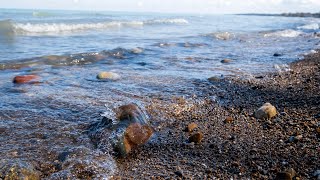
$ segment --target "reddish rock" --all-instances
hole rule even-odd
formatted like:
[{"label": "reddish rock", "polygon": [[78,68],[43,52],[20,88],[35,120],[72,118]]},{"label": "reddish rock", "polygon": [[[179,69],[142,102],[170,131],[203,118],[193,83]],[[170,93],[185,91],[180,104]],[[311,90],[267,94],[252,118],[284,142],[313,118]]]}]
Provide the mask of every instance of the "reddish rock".
[{"label": "reddish rock", "polygon": [[22,76],[18,76],[14,77],[13,82],[13,83],[20,84],[28,83],[33,82],[40,77],[36,75],[20,75]]},{"label": "reddish rock", "polygon": [[222,62],[220,63],[231,63],[233,61],[230,59],[224,59],[220,61]]},{"label": "reddish rock", "polygon": [[189,142],[193,142],[198,144],[199,143],[200,143],[203,138],[203,133],[199,132],[198,132],[194,134],[189,137]]},{"label": "reddish rock", "polygon": [[191,123],[186,127],[185,131],[187,132],[191,132],[196,128],[199,126],[195,123]]},{"label": "reddish rock", "polygon": [[113,138],[114,147],[118,154],[123,157],[128,155],[128,154],[132,150],[139,146],[145,144],[149,140],[153,133],[153,129],[148,123],[147,118],[141,109],[137,105],[133,104],[128,104],[118,108],[118,114],[117,118],[119,122],[113,129],[117,131],[124,128],[124,131],[118,131],[119,135],[114,139]]},{"label": "reddish rock", "polygon": [[232,123],[234,120],[232,117],[228,116],[225,120],[225,123]]}]

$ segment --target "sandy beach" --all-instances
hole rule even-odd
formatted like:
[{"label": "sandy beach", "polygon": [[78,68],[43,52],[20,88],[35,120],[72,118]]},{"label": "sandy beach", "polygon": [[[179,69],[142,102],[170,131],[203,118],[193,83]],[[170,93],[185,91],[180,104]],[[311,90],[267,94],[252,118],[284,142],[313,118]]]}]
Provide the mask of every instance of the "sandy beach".
[{"label": "sandy beach", "polygon": [[[119,169],[113,179],[240,179],[272,179],[276,178],[293,179],[317,179],[317,169],[319,172],[320,134],[320,91],[320,52],[307,56],[303,59],[290,64],[290,70],[274,73],[260,74],[252,79],[210,77],[208,81],[200,81],[194,82],[197,86],[196,93],[191,98],[176,97],[168,98],[155,98],[148,108],[152,123],[155,127],[156,131],[150,142],[134,151],[127,158],[117,158],[117,164]],[[261,120],[253,117],[253,113],[267,101],[277,108],[277,116],[268,120]],[[187,142],[189,136],[199,131],[204,135],[202,141],[197,144]],[[191,132],[184,132],[189,123],[196,123],[198,127]]]}]

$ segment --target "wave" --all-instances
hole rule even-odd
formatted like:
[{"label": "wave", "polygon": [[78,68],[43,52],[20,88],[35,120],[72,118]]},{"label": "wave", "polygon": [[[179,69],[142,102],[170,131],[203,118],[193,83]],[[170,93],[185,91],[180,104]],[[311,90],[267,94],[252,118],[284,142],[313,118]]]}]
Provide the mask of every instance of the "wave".
[{"label": "wave", "polygon": [[319,24],[317,23],[311,23],[313,24],[308,24],[301,26],[298,27],[298,29],[312,30],[316,30],[320,29]]},{"label": "wave", "polygon": [[275,31],[275,32],[266,33],[265,32],[264,37],[285,37],[292,38],[300,36],[302,33],[303,35],[303,32],[290,29],[286,29],[288,30]]},{"label": "wave", "polygon": [[85,65],[97,63],[99,62],[108,64],[113,63],[113,61],[125,59],[130,59],[135,57],[144,52],[144,49],[140,47],[136,47],[131,49],[119,48],[114,49],[110,50],[104,50],[100,52],[82,53],[63,55],[50,55],[25,59],[11,60],[0,62],[0,70],[28,68],[38,66],[47,65],[57,67],[64,66]]},{"label": "wave", "polygon": [[14,28],[12,23],[11,20],[2,20],[4,21],[0,21],[0,36],[7,37],[7,36],[11,36],[14,32],[13,30]]},{"label": "wave", "polygon": [[213,33],[206,34],[203,36],[211,37],[215,38],[219,40],[223,40],[227,41],[225,40],[231,40],[229,39],[235,38],[235,34],[228,32],[217,32]]},{"label": "wave", "polygon": [[184,19],[153,19],[155,20],[137,21],[112,21],[108,22],[90,23],[80,23],[76,24],[68,23],[16,23],[8,20],[4,21],[0,21],[0,31],[4,30],[13,32],[16,34],[30,35],[35,34],[49,34],[60,33],[80,31],[93,30],[100,30],[116,28],[127,27],[142,27],[145,25],[159,25],[166,24],[164,25],[173,24],[180,25],[184,24],[188,24],[188,21]]}]

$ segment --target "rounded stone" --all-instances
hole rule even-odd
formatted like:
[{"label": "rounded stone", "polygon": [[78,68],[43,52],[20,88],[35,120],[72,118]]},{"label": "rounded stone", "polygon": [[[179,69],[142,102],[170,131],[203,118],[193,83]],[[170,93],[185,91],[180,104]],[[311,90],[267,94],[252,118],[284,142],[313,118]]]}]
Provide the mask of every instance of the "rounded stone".
[{"label": "rounded stone", "polygon": [[97,75],[97,79],[103,79],[112,80],[116,80],[120,79],[120,75],[116,74],[118,73],[108,72],[101,72]]},{"label": "rounded stone", "polygon": [[187,133],[188,132],[192,132],[194,129],[198,127],[199,126],[195,123],[192,123],[188,124],[188,126],[186,128]]},{"label": "rounded stone", "polygon": [[40,77],[36,75],[22,75],[20,76],[15,76],[13,80],[13,83],[20,84],[29,83],[34,81]]},{"label": "rounded stone", "polygon": [[258,109],[254,114],[254,117],[258,119],[270,119],[275,116],[277,115],[277,111],[275,107],[269,103],[266,103]]},{"label": "rounded stone", "polygon": [[194,134],[189,137],[189,142],[193,142],[197,144],[200,143],[203,138],[203,133],[199,132],[198,132]]},{"label": "rounded stone", "polygon": [[232,123],[234,120],[232,117],[228,116],[225,120],[225,123]]},{"label": "rounded stone", "polygon": [[220,63],[229,63],[233,61],[230,59],[224,59],[220,61],[222,62]]}]

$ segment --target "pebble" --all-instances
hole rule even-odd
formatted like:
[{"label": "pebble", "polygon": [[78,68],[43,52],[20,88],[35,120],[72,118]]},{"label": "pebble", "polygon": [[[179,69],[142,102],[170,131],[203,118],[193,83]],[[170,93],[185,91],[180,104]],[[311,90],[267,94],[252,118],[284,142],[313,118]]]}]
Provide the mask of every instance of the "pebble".
[{"label": "pebble", "polygon": [[97,75],[97,79],[105,79],[112,80],[116,80],[120,79],[120,75],[116,74],[118,73],[108,72],[101,72]]},{"label": "pebble", "polygon": [[232,123],[234,120],[232,117],[228,116],[225,120],[225,123]]},{"label": "pebble", "polygon": [[13,83],[20,84],[29,83],[39,78],[39,76],[35,75],[20,75],[22,76],[18,76],[14,77],[13,82]]},{"label": "pebble", "polygon": [[219,62],[223,63],[231,63],[233,61],[230,59],[224,59]]},{"label": "pebble", "polygon": [[194,134],[189,137],[189,142],[193,142],[197,144],[200,143],[203,138],[203,133],[199,132],[198,132]]},{"label": "pebble", "polygon": [[195,123],[191,123],[186,127],[185,131],[187,132],[191,132],[199,126]]},{"label": "pebble", "polygon": [[317,126],[316,131],[320,136],[320,127],[318,127]]},{"label": "pebble", "polygon": [[272,56],[277,57],[282,56],[282,54],[278,53],[274,53],[274,55]]},{"label": "pebble", "polygon": [[296,174],[296,173],[294,169],[291,168],[286,171],[282,172],[280,172],[278,173],[275,179],[278,180],[292,180],[294,176],[295,178]]},{"label": "pebble", "polygon": [[269,103],[266,103],[258,109],[254,114],[254,117],[258,119],[270,119],[275,116],[277,115],[277,111],[275,107]]}]

